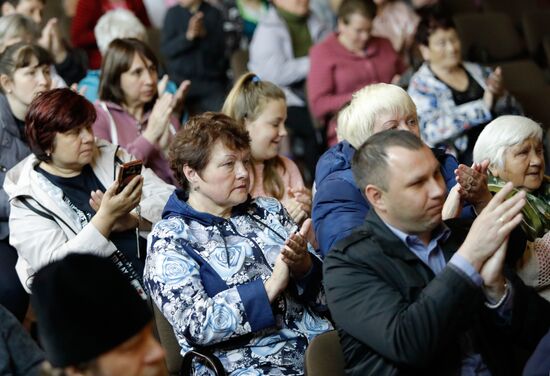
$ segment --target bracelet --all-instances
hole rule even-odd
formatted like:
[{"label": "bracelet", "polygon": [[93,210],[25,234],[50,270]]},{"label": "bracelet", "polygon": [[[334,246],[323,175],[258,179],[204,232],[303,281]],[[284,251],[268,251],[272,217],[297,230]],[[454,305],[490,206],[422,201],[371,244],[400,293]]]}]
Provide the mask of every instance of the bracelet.
[{"label": "bracelet", "polygon": [[510,289],[507,281],[505,279],[504,285],[505,291],[503,295],[497,302],[493,304],[488,302],[489,301],[484,302],[485,306],[491,309],[495,309],[500,307],[506,299],[508,297]]}]

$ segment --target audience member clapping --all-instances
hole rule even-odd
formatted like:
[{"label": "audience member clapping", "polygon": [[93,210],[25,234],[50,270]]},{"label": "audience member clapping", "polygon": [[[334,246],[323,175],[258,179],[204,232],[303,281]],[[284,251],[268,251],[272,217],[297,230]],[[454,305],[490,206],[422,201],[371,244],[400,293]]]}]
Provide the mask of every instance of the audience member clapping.
[{"label": "audience member clapping", "polygon": [[301,174],[293,161],[279,154],[279,148],[282,141],[287,135],[285,124],[287,115],[285,95],[283,91],[271,82],[263,81],[253,73],[247,73],[239,79],[229,94],[222,111],[246,127],[249,133],[251,140],[252,171],[250,189],[252,197],[264,196],[273,197],[280,200],[296,223],[300,224],[311,215],[311,192],[305,187]]},{"label": "audience member clapping", "polygon": [[168,72],[170,76],[176,83],[180,84],[189,79],[192,83],[186,103],[192,114],[208,111],[219,111],[222,107],[226,91],[227,80],[226,75],[228,64],[225,52],[225,41],[223,25],[224,21],[221,11],[202,0],[180,0],[178,4],[169,9],[164,21],[164,26],[162,31],[161,50],[165,58]]},{"label": "audience member clapping", "polygon": [[[179,132],[171,148],[172,167],[185,190],[178,190],[171,197],[165,208],[162,221],[157,224],[151,233],[145,273],[145,284],[153,300],[172,325],[183,354],[194,346],[205,347],[218,357],[228,374],[302,374],[304,352],[309,341],[318,334],[333,327],[314,310],[322,301],[320,261],[308,248],[307,239],[311,236],[309,219],[299,228],[276,199],[264,197],[249,199],[250,139],[247,130],[225,114],[205,113],[190,120],[183,131]],[[195,365],[195,371],[205,372],[201,365]]]},{"label": "audience member clapping", "polygon": [[521,210],[525,203],[525,191],[510,197],[513,187],[509,182],[493,198],[473,222],[457,220],[443,222],[441,212],[446,193],[445,185],[438,162],[429,148],[410,132],[391,130],[374,134],[354,155],[352,167],[354,177],[372,207],[362,225],[335,246],[324,261],[324,281],[329,307],[339,332],[348,375],[395,374],[430,375],[516,375],[523,367],[528,356],[550,325],[550,304],[523,283],[505,264],[507,253],[522,251],[521,231],[512,232],[521,221]]},{"label": "audience member clapping", "polygon": [[414,11],[408,4],[401,0],[373,0],[377,7],[377,12],[373,22],[372,34],[377,36],[386,38],[390,40],[395,50],[399,53],[406,59],[409,55],[409,51],[414,41],[414,36],[419,19],[418,15]]},{"label": "audience member clapping", "polygon": [[[32,20],[27,17],[20,14],[11,14],[6,16],[0,17],[0,51],[4,50],[10,45],[21,42],[30,43],[35,43],[47,48],[49,39],[40,38],[39,28]],[[50,74],[52,82],[52,87],[56,88],[63,87],[67,87],[67,83],[63,77],[57,72],[57,68],[61,68],[61,73],[66,75],[69,79],[79,79],[83,70],[83,65],[69,56],[66,50],[60,55],[58,51],[52,51],[51,47],[49,52],[51,59]],[[58,56],[64,56],[64,60],[58,65],[54,57],[55,52]]]},{"label": "audience member clapping", "polygon": [[118,165],[133,159],[122,148],[94,138],[92,128],[96,114],[93,105],[80,95],[68,89],[55,89],[41,94],[33,100],[26,118],[26,133],[33,153],[8,172],[3,186],[10,199],[10,242],[17,250],[19,256],[16,268],[22,283],[28,288],[35,272],[43,266],[70,253],[91,253],[117,259],[138,283],[141,276],[145,254],[145,241],[136,230],[146,230],[159,218],[162,207],[174,187],[165,184],[148,169],[144,169],[142,175],[134,177],[118,194],[119,183],[113,181],[117,177]]},{"label": "audience member clapping", "polygon": [[[501,190],[507,182],[512,182],[514,186],[513,195],[521,191],[526,191],[526,204],[523,210],[523,216],[521,226],[529,240],[523,256],[517,263],[517,272],[526,284],[535,287],[544,298],[550,301],[550,271],[547,266],[550,262],[550,180],[544,176],[545,166],[542,138],[542,127],[527,117],[510,115],[499,117],[488,124],[479,136],[473,151],[475,163],[483,164],[488,173],[488,184],[489,190],[495,193]],[[458,179],[463,195],[467,197],[474,184],[468,174],[459,173]]]},{"label": "audience member clapping", "polygon": [[[321,252],[325,255],[337,241],[349,235],[354,228],[362,223],[370,208],[369,204],[355,182],[351,172],[351,161],[356,150],[374,134],[389,129],[407,130],[420,137],[420,132],[416,108],[411,99],[403,89],[395,85],[381,83],[368,86],[356,93],[348,107],[341,111],[338,120],[338,135],[341,142],[332,147],[321,157],[317,166],[315,181],[317,190],[314,197],[312,216],[314,226]],[[446,186],[449,191],[456,183],[454,170],[459,166],[454,157],[438,149],[431,149],[440,164],[440,169],[445,181]],[[465,204],[461,215],[468,217],[474,217],[474,209],[470,204]]]},{"label": "audience member clapping", "polygon": [[416,37],[423,58],[425,62],[411,79],[408,91],[417,106],[423,139],[432,146],[442,146],[457,155],[459,161],[469,165],[472,161],[472,150],[478,135],[486,124],[496,115],[521,113],[521,107],[504,89],[501,69],[497,67],[494,71],[475,63],[463,62],[461,54],[461,44],[452,20],[439,12],[425,12],[417,28]]},{"label": "audience member clapping", "polygon": [[[288,117],[287,126],[290,132],[290,140],[293,147],[293,152],[305,162],[307,173],[313,174],[316,162],[321,153],[323,144],[312,123],[307,106],[306,89],[306,78],[310,68],[309,49],[316,43],[321,41],[330,31],[309,9],[309,0],[274,0],[265,17],[261,19],[255,31],[250,47],[249,69],[257,74],[264,80],[268,80],[281,87],[285,92],[288,108]],[[306,180],[312,180],[310,175]]]},{"label": "audience member clapping", "polygon": [[[39,93],[50,89],[51,83],[50,71],[51,57],[45,50],[38,46],[24,43],[18,43],[7,48],[0,56],[0,85],[2,93],[0,95],[0,128],[3,141],[0,145],[0,184],[4,183],[6,172],[31,153],[25,133],[25,125],[24,120],[32,100]],[[1,186],[0,189],[0,303],[10,310],[22,322],[28,307],[28,296],[20,282],[15,271],[15,267],[17,260],[17,252],[9,243],[9,232],[8,218],[10,214],[10,207],[7,194]]]},{"label": "audience member clapping", "polygon": [[[17,18],[11,20],[13,28],[15,25],[21,35],[13,35],[15,37],[28,42],[36,42],[51,53],[55,66],[55,70],[52,70],[53,76],[54,87],[62,87],[76,83],[85,75],[87,60],[84,54],[79,50],[71,48],[68,43],[62,36],[57,18],[51,18],[47,22],[43,23],[42,15],[45,4],[45,0],[9,0],[4,3],[3,16],[17,14],[28,18],[33,21],[32,25],[25,21]],[[57,71],[63,80],[56,80]],[[11,43],[16,42],[12,39]]]},{"label": "audience member clapping", "polygon": [[374,2],[367,0],[344,0],[338,11],[338,32],[332,34],[326,39],[312,48],[310,54],[311,66],[307,82],[307,87],[309,107],[314,115],[327,129],[327,142],[331,146],[337,143],[336,132],[336,114],[344,104],[350,101],[353,93],[369,84],[382,82],[387,83],[397,82],[401,73],[406,69],[402,60],[392,47],[388,39],[372,36],[371,31],[376,12]]},{"label": "audience member clapping", "polygon": [[161,179],[172,184],[176,183],[166,158],[169,144],[180,125],[176,108],[180,108],[189,82],[182,83],[175,95],[158,91],[157,59],[149,47],[144,43],[136,39],[116,39],[110,44],[102,64],[99,92],[99,101],[96,105],[97,117],[93,127],[96,136],[122,146],[152,169]]}]

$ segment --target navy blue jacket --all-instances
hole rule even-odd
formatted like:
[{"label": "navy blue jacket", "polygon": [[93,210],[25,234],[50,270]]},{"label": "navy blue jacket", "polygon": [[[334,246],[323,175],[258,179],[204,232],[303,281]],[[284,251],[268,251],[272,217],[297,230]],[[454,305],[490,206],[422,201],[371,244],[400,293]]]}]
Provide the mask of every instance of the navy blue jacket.
[{"label": "navy blue jacket", "polygon": [[541,340],[533,354],[528,361],[524,370],[523,375],[526,376],[546,376],[550,374],[550,330]]},{"label": "navy blue jacket", "polygon": [[[351,160],[356,150],[345,140],[332,147],[323,154],[317,163],[315,178],[316,192],[313,199],[312,218],[315,231],[321,252],[325,257],[335,242],[349,235],[353,229],[363,223],[370,207],[361,190],[357,186],[354,180],[351,169]],[[445,181],[448,192],[456,183],[454,170],[458,167],[458,163],[454,156],[445,153],[439,149],[431,149],[441,165],[441,171]],[[466,218],[474,218],[475,214],[473,208],[470,204],[466,204],[463,209],[461,217]]]}]

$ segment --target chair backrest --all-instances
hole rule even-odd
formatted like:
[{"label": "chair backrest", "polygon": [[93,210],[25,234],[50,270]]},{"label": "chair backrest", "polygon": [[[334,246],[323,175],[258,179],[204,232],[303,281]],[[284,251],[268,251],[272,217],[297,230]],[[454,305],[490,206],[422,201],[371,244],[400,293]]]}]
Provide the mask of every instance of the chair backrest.
[{"label": "chair backrest", "polygon": [[439,3],[441,3],[446,11],[453,15],[460,13],[475,13],[481,10],[479,5],[477,1],[473,0],[443,0]]},{"label": "chair backrest", "polygon": [[307,347],[304,360],[305,374],[308,376],[345,376],[345,363],[337,331],[333,330],[319,335],[314,338]]},{"label": "chair backrest", "polygon": [[544,37],[542,42],[544,51],[545,52],[546,60],[550,66],[550,35],[548,35]]},{"label": "chair backrest", "polygon": [[517,90],[530,89],[546,86],[545,78],[543,70],[532,60],[527,59],[498,64],[502,69],[504,87],[513,92]]},{"label": "chair backrest", "polygon": [[519,25],[521,17],[524,12],[533,10],[538,8],[537,0],[482,0],[482,6],[485,11],[492,12],[497,11],[506,13],[510,17],[514,23],[514,25]]},{"label": "chair backrest", "polygon": [[522,22],[527,48],[530,54],[535,58],[539,59],[543,57],[543,47],[542,42],[544,37],[546,36],[550,37],[550,9],[548,10],[542,10],[525,12],[522,18]]},{"label": "chair backrest", "polygon": [[176,338],[171,325],[164,316],[157,306],[153,302],[153,311],[156,327],[162,347],[165,349],[165,359],[169,375],[179,375],[183,358],[181,354],[181,348]]},{"label": "chair backrest", "polygon": [[464,59],[484,63],[492,63],[517,59],[526,55],[524,49],[523,43],[509,16],[501,12],[489,12],[491,13],[459,14],[453,17],[462,45],[462,52]]}]

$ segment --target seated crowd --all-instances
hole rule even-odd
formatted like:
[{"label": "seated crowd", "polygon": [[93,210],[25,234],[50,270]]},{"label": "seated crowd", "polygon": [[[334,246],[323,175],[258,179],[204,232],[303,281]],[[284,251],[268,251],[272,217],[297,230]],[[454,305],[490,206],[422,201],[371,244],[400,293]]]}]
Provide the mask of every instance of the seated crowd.
[{"label": "seated crowd", "polygon": [[[263,0],[64,0],[65,15],[45,21],[41,13],[53,2],[42,0],[2,0],[0,26],[0,375],[168,375],[168,353],[180,352],[175,373],[185,375],[314,375],[304,357],[323,333],[336,332],[340,342],[322,356],[343,358],[340,375],[544,375],[550,371],[550,178],[545,175],[544,125],[524,115],[522,105],[505,89],[502,69],[464,61],[459,37],[451,17],[438,6],[417,7],[426,1],[380,0],[275,0],[269,4]],[[235,51],[247,47],[249,72],[239,72]],[[147,30],[152,24],[162,30],[158,41]],[[160,325],[169,325],[169,342],[162,336]],[[72,20],[63,33],[63,18]]]}]

